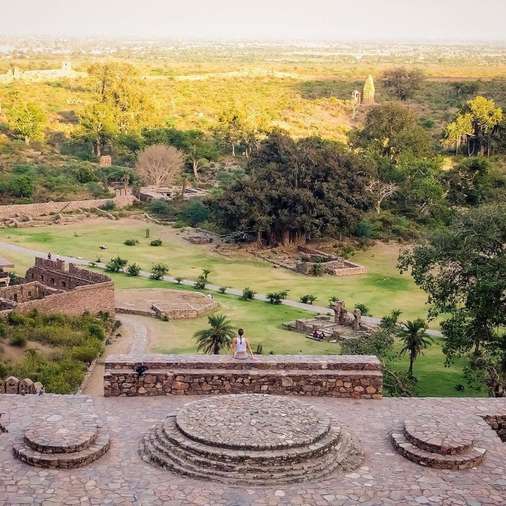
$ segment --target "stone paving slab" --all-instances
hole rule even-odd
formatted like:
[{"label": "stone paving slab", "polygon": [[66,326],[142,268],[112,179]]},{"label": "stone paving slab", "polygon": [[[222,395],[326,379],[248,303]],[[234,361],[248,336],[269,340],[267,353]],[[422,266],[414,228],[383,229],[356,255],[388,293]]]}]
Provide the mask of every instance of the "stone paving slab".
[{"label": "stone paving slab", "polygon": [[[137,451],[140,440],[150,428],[193,398],[177,397],[89,399],[77,396],[17,396],[3,395],[0,399],[0,414],[10,433],[0,435],[0,506],[23,505],[188,505],[273,506],[280,504],[301,505],[418,505],[422,504],[461,505],[506,505],[506,447],[497,434],[481,417],[506,412],[506,399],[386,399],[376,401],[324,398],[303,398],[308,403],[349,427],[359,439],[365,452],[365,463],[354,472],[334,476],[324,481],[273,487],[235,487],[212,483],[205,483],[171,474],[142,461]],[[93,409],[107,424],[111,437],[111,449],[104,457],[88,466],[73,470],[42,470],[19,462],[12,456],[12,441],[21,435],[35,415],[47,415],[63,411],[71,414]],[[479,468],[459,471],[429,469],[410,462],[395,452],[390,441],[390,432],[402,430],[404,420],[429,412],[441,416],[476,417],[476,445],[487,450],[486,459]]]}]

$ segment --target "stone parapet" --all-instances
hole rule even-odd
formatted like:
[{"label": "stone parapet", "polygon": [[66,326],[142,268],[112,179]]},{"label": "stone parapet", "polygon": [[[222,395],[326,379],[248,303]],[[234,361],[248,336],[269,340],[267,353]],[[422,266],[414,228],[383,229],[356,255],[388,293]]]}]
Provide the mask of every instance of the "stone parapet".
[{"label": "stone parapet", "polygon": [[[130,396],[190,395],[237,393],[262,393],[282,395],[325,396],[348,398],[377,399],[382,398],[383,376],[381,364],[375,356],[271,356],[239,361],[227,356],[179,355],[146,355],[136,356],[118,355],[108,357],[105,362],[104,393],[105,397]],[[139,366],[143,366],[144,373],[138,374]]]}]

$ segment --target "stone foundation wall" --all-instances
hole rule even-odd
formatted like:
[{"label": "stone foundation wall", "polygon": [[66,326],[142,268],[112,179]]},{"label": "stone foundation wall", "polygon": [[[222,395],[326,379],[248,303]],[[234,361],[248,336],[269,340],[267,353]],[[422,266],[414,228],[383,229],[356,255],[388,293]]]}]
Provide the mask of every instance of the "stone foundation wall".
[{"label": "stone foundation wall", "polygon": [[[147,355],[138,357],[124,356],[110,356],[105,360],[104,393],[105,397],[128,396],[191,395],[241,393],[261,393],[281,395],[326,396],[361,399],[378,399],[382,398],[383,376],[380,360],[373,356],[260,356],[254,360],[238,361],[229,356],[208,356]],[[135,370],[141,365],[147,369],[141,375]]]},{"label": "stone foundation wall", "polygon": [[76,211],[80,209],[91,209],[103,207],[107,202],[114,201],[116,208],[123,208],[133,204],[137,199],[128,191],[122,190],[118,190],[115,197],[107,199],[97,199],[62,202],[52,202],[29,204],[24,204],[6,205],[0,206],[0,220],[6,220],[18,217],[27,217],[32,218],[65,212]]},{"label": "stone foundation wall", "polygon": [[503,442],[506,442],[506,408],[505,413],[501,415],[491,415],[483,417],[486,422],[490,425],[493,430],[495,430]]},{"label": "stone foundation wall", "polygon": [[[115,313],[114,286],[112,282],[108,282],[98,284],[81,286],[69,291],[60,291],[51,295],[46,296],[41,299],[37,299],[17,304],[14,311],[21,313],[28,313],[35,309],[43,313],[59,313],[77,316],[82,315],[85,311],[94,314],[101,312],[107,312],[113,317]],[[0,311],[0,316],[6,315],[10,310]]]}]

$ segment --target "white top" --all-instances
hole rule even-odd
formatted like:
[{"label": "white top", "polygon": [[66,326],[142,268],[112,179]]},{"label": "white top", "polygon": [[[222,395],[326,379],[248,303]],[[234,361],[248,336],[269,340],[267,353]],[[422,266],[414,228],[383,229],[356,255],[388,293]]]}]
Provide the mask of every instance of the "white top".
[{"label": "white top", "polygon": [[240,353],[242,352],[246,352],[247,350],[247,344],[246,339],[247,338],[238,336],[236,339],[236,352]]}]

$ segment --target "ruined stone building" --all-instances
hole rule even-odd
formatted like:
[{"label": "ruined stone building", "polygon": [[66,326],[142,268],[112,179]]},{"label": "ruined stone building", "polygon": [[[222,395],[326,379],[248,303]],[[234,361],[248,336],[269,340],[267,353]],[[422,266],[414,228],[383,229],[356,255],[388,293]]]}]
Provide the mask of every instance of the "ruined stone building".
[{"label": "ruined stone building", "polygon": [[80,315],[86,312],[94,314],[105,311],[113,316],[115,311],[114,288],[112,281],[108,276],[78,267],[71,263],[67,266],[63,260],[57,259],[56,260],[36,258],[34,266],[28,269],[22,284],[0,287],[0,316],[14,310],[25,313],[36,309],[44,313],[61,313],[69,315]]}]

